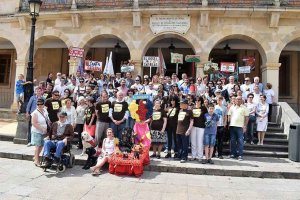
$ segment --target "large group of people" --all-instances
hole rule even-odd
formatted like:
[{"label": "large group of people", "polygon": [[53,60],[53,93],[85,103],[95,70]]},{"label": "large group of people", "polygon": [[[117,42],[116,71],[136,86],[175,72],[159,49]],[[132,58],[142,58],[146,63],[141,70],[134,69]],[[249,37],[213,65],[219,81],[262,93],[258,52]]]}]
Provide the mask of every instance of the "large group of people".
[{"label": "large group of people", "polygon": [[[189,145],[191,145],[191,155],[190,160],[197,160],[204,164],[208,163],[213,164],[213,157],[223,158],[223,144],[228,141],[230,148],[230,157],[243,161],[243,150],[245,142],[254,145],[254,133],[256,128],[258,140],[257,145],[263,145],[265,133],[272,114],[272,105],[274,98],[274,92],[270,83],[264,85],[259,81],[259,77],[254,77],[252,84],[250,77],[245,77],[242,84],[237,81],[234,76],[211,81],[208,76],[193,78],[183,73],[180,79],[175,73],[170,76],[155,75],[151,77],[146,75],[142,77],[138,75],[133,78],[130,72],[123,74],[119,73],[108,75],[101,74],[98,78],[92,73],[82,73],[78,72],[70,77],[58,72],[54,78],[53,73],[49,73],[46,81],[42,81],[34,86],[35,94],[31,97],[26,110],[29,122],[28,146],[35,145],[36,149],[34,160],[36,165],[39,165],[39,156],[43,145],[45,157],[49,152],[49,148],[56,145],[58,151],[57,156],[61,153],[61,149],[73,136],[72,131],[78,133],[78,148],[82,149],[81,132],[86,131],[95,139],[96,145],[100,147],[104,143],[110,154],[112,153],[112,146],[108,143],[113,137],[121,139],[121,133],[124,128],[133,128],[135,121],[128,110],[135,94],[147,94],[149,100],[153,102],[153,113],[151,117],[140,123],[148,123],[151,134],[151,147],[153,151],[150,157],[160,159],[162,150],[166,153],[165,158],[173,158],[183,163],[188,160]],[[52,137],[59,140],[55,142],[45,142],[44,136],[47,132],[51,126]],[[92,170],[99,172],[100,163]],[[104,140],[107,130],[108,138]]]}]

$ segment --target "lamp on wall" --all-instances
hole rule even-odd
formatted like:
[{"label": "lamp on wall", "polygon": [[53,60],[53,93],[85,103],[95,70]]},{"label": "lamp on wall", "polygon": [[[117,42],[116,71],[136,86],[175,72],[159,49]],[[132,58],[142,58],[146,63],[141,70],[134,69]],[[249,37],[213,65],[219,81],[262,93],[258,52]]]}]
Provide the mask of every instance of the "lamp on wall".
[{"label": "lamp on wall", "polygon": [[116,54],[118,52],[121,47],[118,41],[114,47]]},{"label": "lamp on wall", "polygon": [[169,51],[173,53],[176,47],[173,45],[173,42],[171,38],[171,43],[169,47],[168,46]]},{"label": "lamp on wall", "polygon": [[231,49],[228,44],[228,42],[225,47],[222,49],[226,51],[224,52],[227,54],[229,54],[229,53]]}]

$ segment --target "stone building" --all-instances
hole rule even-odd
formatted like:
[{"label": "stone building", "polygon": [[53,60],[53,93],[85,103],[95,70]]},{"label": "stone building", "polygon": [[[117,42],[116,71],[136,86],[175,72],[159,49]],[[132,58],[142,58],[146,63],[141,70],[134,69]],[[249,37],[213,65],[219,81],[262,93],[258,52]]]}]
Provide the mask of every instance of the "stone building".
[{"label": "stone building", "polygon": [[[239,0],[44,0],[40,15],[37,20],[35,40],[34,69],[34,77],[38,80],[45,80],[49,72],[55,72],[69,73],[73,67],[78,65],[78,59],[69,57],[68,48],[73,47],[84,48],[86,57],[90,59],[105,62],[106,58],[112,50],[115,71],[120,71],[121,62],[129,59],[133,61],[135,68],[134,74],[149,74],[149,68],[143,67],[142,62],[143,56],[157,56],[157,49],[161,47],[167,67],[167,75],[175,72],[175,64],[170,63],[170,51],[187,55],[200,55],[201,62],[194,65],[185,62],[179,65],[179,74],[185,72],[192,76],[203,76],[203,65],[211,59],[215,62],[233,62],[243,67],[243,59],[248,56],[256,59],[249,77],[259,76],[263,83],[272,83],[278,101],[287,101],[295,110],[299,112],[300,46],[300,1],[276,0],[249,0],[245,1]],[[0,109],[14,109],[14,90],[17,74],[26,74],[31,26],[31,18],[28,13],[28,5],[27,0],[1,0],[0,7]],[[244,75],[240,75],[241,82]]]}]

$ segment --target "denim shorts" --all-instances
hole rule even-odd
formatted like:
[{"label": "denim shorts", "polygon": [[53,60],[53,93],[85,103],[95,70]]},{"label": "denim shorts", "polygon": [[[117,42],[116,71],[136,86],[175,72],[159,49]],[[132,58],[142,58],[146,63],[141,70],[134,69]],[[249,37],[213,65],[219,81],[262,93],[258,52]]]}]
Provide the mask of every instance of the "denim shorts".
[{"label": "denim shorts", "polygon": [[39,133],[32,131],[31,134],[31,144],[34,146],[43,146],[44,144],[44,138],[43,140],[44,136],[40,133]]},{"label": "denim shorts", "polygon": [[214,134],[204,134],[204,145],[206,146],[210,145],[208,146],[214,146],[216,142],[216,135]]}]

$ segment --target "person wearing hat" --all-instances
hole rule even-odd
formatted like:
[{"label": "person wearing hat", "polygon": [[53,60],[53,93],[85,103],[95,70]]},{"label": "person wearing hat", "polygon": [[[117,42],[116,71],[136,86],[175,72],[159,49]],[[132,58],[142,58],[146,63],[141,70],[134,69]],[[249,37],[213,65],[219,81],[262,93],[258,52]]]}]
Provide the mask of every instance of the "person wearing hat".
[{"label": "person wearing hat", "polygon": [[49,158],[50,154],[50,150],[54,148],[56,149],[54,157],[54,163],[58,163],[61,157],[62,152],[63,148],[67,145],[67,143],[71,141],[73,137],[74,133],[74,131],[72,125],[67,123],[66,121],[67,117],[67,113],[65,112],[59,112],[58,115],[59,120],[53,124],[52,123],[50,135],[45,138],[44,151],[43,156],[45,157],[45,161],[42,166],[43,167],[47,167],[51,164]]},{"label": "person wearing hat", "polygon": [[176,133],[177,134],[178,148],[179,151],[177,160],[179,158],[181,163],[185,163],[187,161],[188,155],[188,146],[189,136],[191,132],[193,125],[194,121],[193,114],[191,110],[188,110],[188,101],[186,100],[184,100],[180,102],[180,110],[178,116],[178,121]]}]

